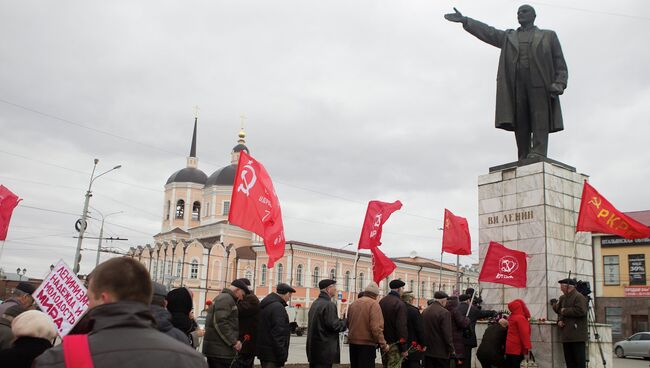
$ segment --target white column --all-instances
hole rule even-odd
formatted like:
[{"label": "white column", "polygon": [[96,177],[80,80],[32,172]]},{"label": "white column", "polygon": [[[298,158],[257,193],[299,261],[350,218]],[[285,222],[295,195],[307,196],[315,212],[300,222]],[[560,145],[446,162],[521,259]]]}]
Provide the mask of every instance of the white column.
[{"label": "white column", "polygon": [[190,217],[191,219],[192,213],[191,192],[191,187],[188,187],[186,190],[185,210],[184,213],[184,230],[187,230],[189,227]]}]

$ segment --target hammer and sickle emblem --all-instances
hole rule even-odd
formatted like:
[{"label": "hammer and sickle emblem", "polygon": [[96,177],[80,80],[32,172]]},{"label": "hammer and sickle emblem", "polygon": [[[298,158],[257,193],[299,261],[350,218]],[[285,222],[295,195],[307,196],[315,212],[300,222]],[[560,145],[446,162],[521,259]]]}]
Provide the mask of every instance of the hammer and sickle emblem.
[{"label": "hammer and sickle emblem", "polygon": [[[241,178],[243,183],[240,183],[237,189],[238,193],[240,191],[244,193],[248,197],[250,193],[250,189],[252,189],[256,182],[256,176],[255,169],[250,165],[251,161],[249,161],[249,164],[245,165],[243,170],[241,172]],[[252,174],[250,175],[250,182],[247,178],[248,173]]]},{"label": "hammer and sickle emblem", "polygon": [[598,197],[594,196],[589,202],[589,203],[594,205],[595,207],[599,209],[602,204],[602,199]]}]

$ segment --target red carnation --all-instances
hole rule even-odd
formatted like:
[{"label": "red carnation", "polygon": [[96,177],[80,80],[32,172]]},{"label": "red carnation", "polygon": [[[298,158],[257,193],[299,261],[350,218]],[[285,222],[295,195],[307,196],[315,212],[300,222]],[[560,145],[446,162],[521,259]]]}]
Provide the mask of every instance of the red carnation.
[{"label": "red carnation", "polygon": [[297,304],[296,302],[295,307],[298,308],[302,307],[302,304],[298,303]]},{"label": "red carnation", "polygon": [[249,334],[245,334],[243,337],[244,342],[249,341],[250,341],[251,337],[251,335]]},{"label": "red carnation", "polygon": [[404,338],[400,338],[399,341],[399,343],[405,343],[406,341],[406,339]]},{"label": "red carnation", "polygon": [[411,345],[414,347],[418,346],[417,345],[417,342],[416,341],[412,341]]},{"label": "red carnation", "polygon": [[212,300],[208,300],[204,303],[208,306],[212,305],[213,301],[212,303]]},{"label": "red carnation", "polygon": [[347,301],[348,300],[344,298],[340,301],[342,301],[342,303],[346,303]]}]

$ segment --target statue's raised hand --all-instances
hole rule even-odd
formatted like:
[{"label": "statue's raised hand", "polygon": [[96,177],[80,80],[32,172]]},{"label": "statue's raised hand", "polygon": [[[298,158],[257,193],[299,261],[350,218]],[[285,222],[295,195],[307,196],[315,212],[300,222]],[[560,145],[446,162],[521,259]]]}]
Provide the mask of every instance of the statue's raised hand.
[{"label": "statue's raised hand", "polygon": [[465,18],[454,6],[453,10],[454,8],[455,13],[449,13],[444,15],[444,18],[449,21],[454,22],[464,22]]}]

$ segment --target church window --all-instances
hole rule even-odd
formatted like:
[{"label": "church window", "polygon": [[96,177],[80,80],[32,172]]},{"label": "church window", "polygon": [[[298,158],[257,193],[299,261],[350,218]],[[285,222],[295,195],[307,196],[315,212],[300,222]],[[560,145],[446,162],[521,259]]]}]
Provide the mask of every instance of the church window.
[{"label": "church window", "polygon": [[333,267],[330,271],[330,279],[335,280],[336,280],[336,271]]},{"label": "church window", "polygon": [[224,215],[225,216],[229,214],[230,205],[230,201],[223,201],[222,215]]},{"label": "church window", "polygon": [[183,219],[184,215],[185,203],[182,199],[180,200],[178,200],[176,206],[176,218],[179,219]]},{"label": "church window", "polygon": [[283,281],[283,266],[280,262],[277,266],[277,274],[276,278],[277,280],[277,284],[282,283]]},{"label": "church window", "polygon": [[199,201],[195,201],[193,204],[192,209],[192,220],[198,221],[200,216],[201,203]]},{"label": "church window", "polygon": [[267,266],[264,264],[262,264],[261,267],[261,276],[260,285],[263,286],[266,284],[267,274]]},{"label": "church window", "polygon": [[318,287],[319,279],[319,267],[315,267],[313,273],[313,279],[312,283],[313,287],[317,288]]},{"label": "church window", "polygon": [[303,286],[303,267],[300,263],[297,267],[296,272],[296,280],[297,286]]},{"label": "church window", "polygon": [[190,274],[190,278],[193,279],[197,279],[198,277],[198,262],[197,260],[193,260],[191,263]]}]

